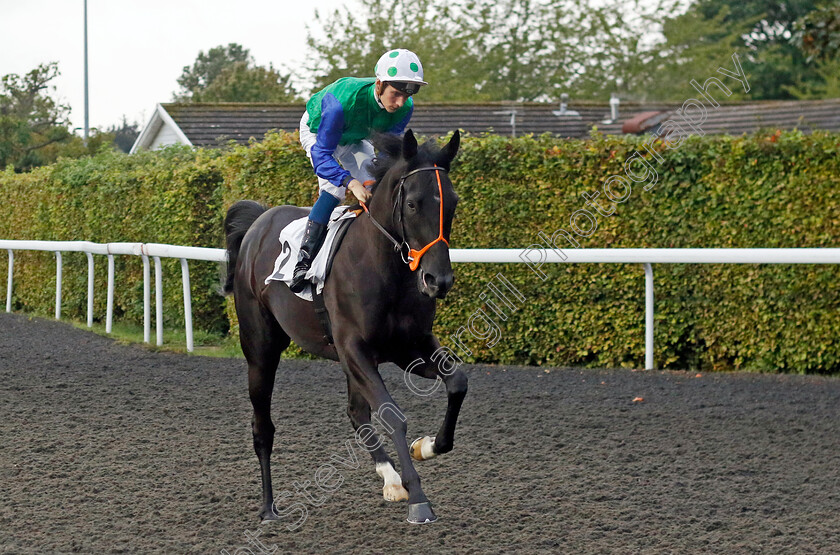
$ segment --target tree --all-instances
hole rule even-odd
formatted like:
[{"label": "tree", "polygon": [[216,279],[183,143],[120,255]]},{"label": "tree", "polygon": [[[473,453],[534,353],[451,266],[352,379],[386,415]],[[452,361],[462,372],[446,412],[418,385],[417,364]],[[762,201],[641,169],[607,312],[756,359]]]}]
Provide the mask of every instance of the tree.
[{"label": "tree", "polygon": [[668,20],[665,26],[673,31],[664,46],[664,52],[679,52],[681,57],[680,65],[684,67],[698,67],[698,75],[705,75],[709,71],[700,71],[709,61],[709,55],[719,56],[718,49],[728,51],[723,58],[727,59],[732,52],[742,53],[750,79],[751,89],[749,96],[754,99],[785,99],[793,96],[787,89],[798,84],[821,82],[821,78],[815,69],[805,64],[806,56],[791,43],[796,21],[816,8],[817,0],[782,0],[770,2],[763,0],[698,0],[684,13]]},{"label": "tree", "polygon": [[235,43],[231,43],[226,46],[218,46],[210,49],[206,54],[201,50],[196,60],[191,67],[186,65],[177,81],[181,88],[180,94],[176,94],[176,100],[190,100],[193,93],[207,88],[225,67],[240,62],[250,62],[249,50]]},{"label": "tree", "polygon": [[815,10],[800,18],[794,25],[796,31],[791,42],[803,51],[808,57],[809,62],[815,59],[834,59],[840,57],[840,4]]},{"label": "tree", "polygon": [[[770,99],[795,97],[794,89],[831,91],[836,83],[836,62],[821,60],[809,65],[804,52],[791,43],[797,19],[813,11],[818,0],[695,0],[686,6],[686,0],[602,0],[594,4],[573,0],[356,0],[356,6],[334,11],[330,17],[315,16],[321,32],[308,38],[311,53],[309,67],[319,88],[344,75],[370,76],[378,55],[394,47],[408,47],[419,54],[431,86],[421,94],[424,99],[469,101],[492,100],[549,100],[566,91],[571,97],[606,99],[613,92],[635,100],[683,100],[697,93],[689,83],[715,75],[719,67],[730,67],[732,53],[738,53],[750,78],[750,93],[733,89],[730,98]],[[830,31],[815,19],[807,36],[816,45],[840,43],[836,30]],[[837,19],[825,16],[828,23]]]},{"label": "tree", "polygon": [[[561,85],[573,97],[598,99],[603,100],[617,92],[621,98],[643,101],[653,99],[659,100],[679,98],[674,88],[682,88],[673,79],[674,68],[679,66],[681,56],[679,52],[668,52],[663,48],[666,38],[673,35],[674,29],[665,27],[669,17],[679,10],[680,0],[660,0],[655,3],[639,0],[608,0],[577,10],[572,27],[576,32],[569,35],[576,46],[566,79]],[[696,26],[687,26],[678,31],[696,32]],[[687,86],[693,75],[683,81]],[[696,60],[691,66],[697,71]]]},{"label": "tree", "polygon": [[236,62],[223,68],[215,78],[202,90],[194,91],[191,98],[192,102],[292,102],[298,100],[297,95],[290,84],[290,75],[283,76],[271,65],[267,68],[261,66],[251,67],[248,62]]},{"label": "tree", "polygon": [[[726,21],[730,10],[724,9],[710,17],[690,8],[681,14],[679,4],[665,0],[632,23],[622,22],[611,32],[607,24],[600,25],[601,31],[592,36],[608,35],[600,41],[608,47],[602,50],[605,64],[617,82],[609,84],[624,98],[639,100],[682,101],[697,94],[690,84],[691,80],[704,81],[715,74],[720,66],[729,67],[732,53],[737,51],[743,56],[743,48],[739,50],[737,46],[739,31],[734,31]],[[609,83],[604,68],[591,72],[597,80],[578,83],[587,90],[599,90],[599,83]],[[743,98],[743,90],[731,89],[733,94],[729,99]],[[646,34],[645,43],[636,38]],[[608,91],[601,88],[601,98]],[[652,29],[658,29],[658,33],[650,33]],[[619,35],[612,40],[609,35]]]},{"label": "tree", "polygon": [[[563,79],[573,52],[572,23],[567,3],[548,0],[392,0],[357,0],[354,8],[345,7],[325,17],[316,12],[316,23],[321,26],[321,32],[307,36],[310,49],[309,69],[315,76],[316,90],[343,76],[372,76],[375,63],[383,53],[393,48],[405,47],[417,53],[423,63],[426,80],[431,84],[422,94],[424,99],[433,101],[478,100],[533,100],[553,93],[555,83]],[[359,18],[359,13],[368,14],[366,18]]]},{"label": "tree", "polygon": [[[357,0],[357,5],[336,10],[326,17],[316,11],[315,22],[322,30],[317,35],[310,33],[306,39],[309,47],[308,70],[315,78],[313,92],[344,76],[372,77],[375,64],[383,53],[394,48],[407,48],[417,53],[423,64],[425,79],[435,85],[423,91],[423,98],[433,100],[451,100],[472,96],[482,98],[475,85],[480,74],[478,55],[470,52],[463,41],[455,38],[459,33],[449,8],[437,5],[434,0]],[[359,13],[368,14],[366,18],[359,18]]]},{"label": "tree", "polygon": [[56,63],[42,64],[22,77],[16,74],[10,74],[3,77],[0,92],[0,168],[10,164],[14,165],[17,171],[24,171],[51,161],[58,155],[56,149],[50,147],[55,144],[69,141],[72,135],[69,129],[70,123],[68,119],[69,107],[58,102],[47,93],[51,88],[49,83],[60,74]]},{"label": "tree", "polygon": [[113,145],[122,152],[129,153],[133,145],[140,133],[139,125],[137,122],[129,123],[125,115],[123,115],[121,123],[110,126],[104,132],[113,136]]},{"label": "tree", "polygon": [[807,56],[806,61],[821,79],[821,81],[800,82],[785,89],[797,98],[840,98],[840,6],[835,5],[813,11],[799,19],[795,24],[796,32],[790,41]]},{"label": "tree", "polygon": [[572,65],[579,51],[577,41],[578,33],[575,27],[579,24],[580,16],[571,2],[535,0],[467,0],[458,4],[460,26],[466,31],[463,37],[472,52],[479,57],[481,77],[477,84],[479,90],[493,100],[529,101],[553,96],[556,83],[569,82],[574,74]]},{"label": "tree", "polygon": [[298,100],[296,93],[290,84],[290,76],[282,74],[271,65],[267,68],[256,65],[248,50],[237,44],[233,43],[212,48],[206,53],[200,52],[192,67],[186,65],[177,81],[181,88],[175,95],[175,100],[183,102],[289,102]]}]

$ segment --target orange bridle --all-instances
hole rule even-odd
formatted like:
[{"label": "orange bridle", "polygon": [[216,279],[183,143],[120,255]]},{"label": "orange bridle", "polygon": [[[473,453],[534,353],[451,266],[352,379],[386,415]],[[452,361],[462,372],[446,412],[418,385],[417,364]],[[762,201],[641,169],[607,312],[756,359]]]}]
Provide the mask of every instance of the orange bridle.
[{"label": "orange bridle", "polygon": [[[408,264],[411,271],[416,271],[419,266],[420,260],[425,253],[435,244],[442,241],[449,247],[449,242],[443,235],[443,222],[444,214],[442,184],[440,176],[440,171],[448,171],[436,165],[432,167],[424,167],[416,169],[401,176],[398,188],[398,198],[397,202],[400,206],[400,219],[402,230],[402,242],[398,241],[377,222],[370,213],[365,203],[360,203],[374,224],[394,245],[396,251],[400,252],[403,261]],[[406,239],[403,210],[402,201],[402,196],[403,186],[406,178],[421,171],[435,171],[440,196],[439,217],[439,236],[419,250],[412,249]],[[404,255],[404,247],[408,249],[407,255]]]},{"label": "orange bridle", "polygon": [[[418,251],[409,247],[408,257],[409,261],[409,267],[413,272],[418,268],[421,257],[435,244],[442,241],[448,246],[450,245],[443,235],[443,199],[442,186],[439,169],[436,165],[434,168],[424,168],[414,171],[420,171],[423,169],[434,169],[437,179],[440,197],[439,210],[439,234],[437,238]],[[407,243],[403,232],[403,240]]]}]

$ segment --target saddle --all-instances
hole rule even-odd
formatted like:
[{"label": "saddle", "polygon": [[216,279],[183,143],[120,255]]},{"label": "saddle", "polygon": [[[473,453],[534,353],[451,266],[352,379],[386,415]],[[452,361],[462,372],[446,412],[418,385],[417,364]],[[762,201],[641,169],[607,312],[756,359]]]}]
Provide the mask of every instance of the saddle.
[{"label": "saddle", "polygon": [[[334,258],[349,227],[361,210],[353,210],[353,207],[342,206],[335,209],[331,215],[324,244],[317,255],[307,276],[310,284],[296,296],[314,303],[315,310],[324,331],[324,338],[332,345],[331,326],[322,295],[322,289],[331,270]],[[291,222],[280,233],[279,238],[282,248],[275,262],[273,271],[265,280],[265,285],[275,280],[290,284],[307,218],[302,218]]]},{"label": "saddle", "polygon": [[[333,246],[338,232],[345,220],[353,220],[357,215],[346,206],[342,206],[335,209],[330,216],[327,226],[327,233],[323,244],[307,273],[306,278],[310,285],[296,295],[306,300],[313,301],[313,294],[321,290],[325,282],[328,262],[331,265],[331,258],[334,253]],[[280,281],[287,284],[291,283],[302,239],[308,218],[304,217],[289,222],[280,232],[278,239],[282,247],[275,262],[272,272],[265,279],[264,284],[268,284],[272,281]]]}]

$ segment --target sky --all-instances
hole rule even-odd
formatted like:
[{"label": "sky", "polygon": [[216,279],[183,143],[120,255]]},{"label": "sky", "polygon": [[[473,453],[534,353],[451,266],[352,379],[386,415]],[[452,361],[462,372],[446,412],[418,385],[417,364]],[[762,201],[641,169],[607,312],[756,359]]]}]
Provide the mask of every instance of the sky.
[{"label": "sky", "polygon": [[[306,2],[281,0],[87,0],[88,22],[89,118],[90,128],[103,128],[120,123],[123,116],[144,126],[157,103],[170,101],[178,86],[176,81],[185,66],[191,66],[201,51],[233,42],[248,48],[258,65],[272,64],[286,73],[305,61],[307,25],[316,33],[318,28],[313,22],[316,8],[323,16],[344,5],[353,6],[352,0],[321,0]],[[49,94],[71,107],[70,118],[76,128],[84,125],[84,0],[0,0],[0,76],[12,73],[23,75],[43,63],[57,61],[61,76],[54,80],[55,90]]]}]

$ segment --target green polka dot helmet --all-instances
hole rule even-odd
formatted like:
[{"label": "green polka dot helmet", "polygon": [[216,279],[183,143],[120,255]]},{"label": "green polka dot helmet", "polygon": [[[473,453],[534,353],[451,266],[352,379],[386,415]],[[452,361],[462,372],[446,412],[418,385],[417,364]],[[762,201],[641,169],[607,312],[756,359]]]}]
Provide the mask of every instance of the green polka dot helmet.
[{"label": "green polka dot helmet", "polygon": [[395,49],[387,52],[380,57],[374,69],[375,76],[381,81],[390,83],[397,89],[410,94],[416,93],[422,85],[428,84],[423,79],[423,67],[417,55],[406,49]]}]

